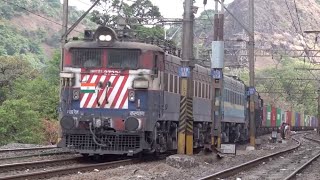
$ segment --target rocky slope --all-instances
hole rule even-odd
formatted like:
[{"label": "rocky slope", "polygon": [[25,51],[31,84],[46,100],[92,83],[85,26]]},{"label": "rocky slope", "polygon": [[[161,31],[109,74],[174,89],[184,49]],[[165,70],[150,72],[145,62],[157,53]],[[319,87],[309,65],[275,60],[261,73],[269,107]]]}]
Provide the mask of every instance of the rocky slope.
[{"label": "rocky slope", "polygon": [[[320,49],[320,47],[315,40],[315,34],[305,34],[304,31],[309,30],[320,30],[320,4],[315,0],[296,0],[294,4],[294,0],[255,0],[255,34],[256,48],[267,49],[273,48],[274,49],[301,50]],[[240,37],[247,39],[247,36],[243,36],[244,30],[238,22],[227,13],[225,24],[225,39],[231,39]],[[227,7],[244,25],[248,26],[248,0],[236,0]],[[261,59],[257,57],[257,65],[262,64],[258,61]],[[267,61],[272,63],[270,57]],[[267,60],[264,57],[263,62]],[[263,68],[262,66],[257,68]]]}]

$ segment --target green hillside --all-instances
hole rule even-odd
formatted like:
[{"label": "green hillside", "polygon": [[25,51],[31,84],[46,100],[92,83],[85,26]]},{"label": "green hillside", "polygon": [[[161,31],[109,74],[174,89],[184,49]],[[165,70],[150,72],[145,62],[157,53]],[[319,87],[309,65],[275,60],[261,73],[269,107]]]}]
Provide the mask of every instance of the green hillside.
[{"label": "green hillside", "polygon": [[[12,142],[29,143],[54,143],[57,137],[58,125],[56,112],[58,104],[59,67],[60,55],[59,50],[61,34],[61,5],[59,0],[12,0],[8,1],[0,1],[0,87],[0,144],[4,144]],[[69,21],[71,25],[75,21],[82,15],[83,11],[77,11],[74,7],[70,7]],[[97,26],[86,17],[79,26],[83,29],[84,27]]]}]

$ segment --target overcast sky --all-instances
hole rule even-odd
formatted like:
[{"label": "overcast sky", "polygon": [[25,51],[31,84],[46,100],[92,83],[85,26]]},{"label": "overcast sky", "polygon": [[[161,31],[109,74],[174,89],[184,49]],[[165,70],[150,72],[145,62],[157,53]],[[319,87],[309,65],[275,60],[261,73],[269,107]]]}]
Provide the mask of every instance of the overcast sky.
[{"label": "overcast sky", "polygon": [[[184,0],[151,0],[153,4],[158,6],[162,15],[166,18],[181,18],[183,13],[183,4]],[[69,5],[72,6],[76,6],[80,9],[85,10],[89,8],[91,3],[90,4],[90,0],[69,0]],[[203,0],[196,0],[195,6],[198,6],[199,8],[197,16],[198,15],[204,10]],[[213,9],[214,7],[214,0],[207,0],[206,10],[207,9]],[[225,0],[226,3],[229,3],[233,1],[234,0]]]}]

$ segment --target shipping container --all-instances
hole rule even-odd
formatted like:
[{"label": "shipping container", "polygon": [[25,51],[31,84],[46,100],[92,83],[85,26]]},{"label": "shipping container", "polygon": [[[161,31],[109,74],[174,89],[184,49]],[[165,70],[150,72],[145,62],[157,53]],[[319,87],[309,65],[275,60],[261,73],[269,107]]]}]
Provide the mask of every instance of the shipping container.
[{"label": "shipping container", "polygon": [[286,123],[290,125],[291,125],[292,112],[290,111],[286,111]]},{"label": "shipping container", "polygon": [[271,126],[274,127],[276,126],[277,114],[277,108],[276,108],[272,106],[271,109]]},{"label": "shipping container", "polygon": [[265,127],[266,126],[267,112],[267,106],[264,106],[263,109],[263,116],[262,123],[262,127]]},{"label": "shipping container", "polygon": [[266,126],[269,127],[271,126],[271,107],[269,104],[267,107],[267,113],[266,122]]},{"label": "shipping container", "polygon": [[295,127],[299,127],[300,123],[300,114],[298,113],[296,113],[295,118]]},{"label": "shipping container", "polygon": [[309,115],[305,115],[304,118],[304,125],[305,127],[309,127],[309,120],[310,116]]},{"label": "shipping container", "polygon": [[296,113],[292,111],[291,116],[291,125],[292,127],[295,126],[295,119]]},{"label": "shipping container", "polygon": [[310,120],[311,116],[309,115],[307,115],[305,123],[305,126],[310,127],[311,127]]},{"label": "shipping container", "polygon": [[312,116],[311,119],[311,126],[314,127],[315,127],[316,120],[314,116]]},{"label": "shipping container", "polygon": [[281,124],[285,122],[286,122],[286,114],[284,110],[281,110]]},{"label": "shipping container", "polygon": [[277,115],[276,113],[276,126],[279,127],[281,126],[281,109],[277,108],[276,111]]},{"label": "shipping container", "polygon": [[310,116],[309,115],[305,115],[305,119],[304,124],[307,128],[309,125],[309,120]]}]

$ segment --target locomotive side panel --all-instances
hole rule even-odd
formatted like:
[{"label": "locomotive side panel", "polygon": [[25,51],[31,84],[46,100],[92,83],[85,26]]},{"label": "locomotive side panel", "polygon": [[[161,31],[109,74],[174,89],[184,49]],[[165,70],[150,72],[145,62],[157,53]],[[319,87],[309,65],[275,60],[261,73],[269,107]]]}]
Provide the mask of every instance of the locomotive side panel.
[{"label": "locomotive side panel", "polygon": [[246,105],[245,96],[245,91],[244,84],[240,83],[240,82],[229,77],[225,76],[224,83],[224,87],[225,91],[223,92],[227,95],[223,96],[225,97],[223,104],[223,109],[224,117],[222,121],[224,122],[237,123],[245,123],[245,103]]},{"label": "locomotive side panel", "polygon": [[164,69],[163,89],[164,93],[164,108],[162,120],[176,121],[179,121],[180,111],[180,83],[178,75],[178,69],[180,62],[179,58],[173,56],[166,53],[164,63],[165,64]]},{"label": "locomotive side panel", "polygon": [[194,121],[197,122],[212,122],[211,117],[211,111],[210,86],[211,82],[210,81],[209,70],[206,68],[196,65],[194,69],[193,70],[193,111]]}]

